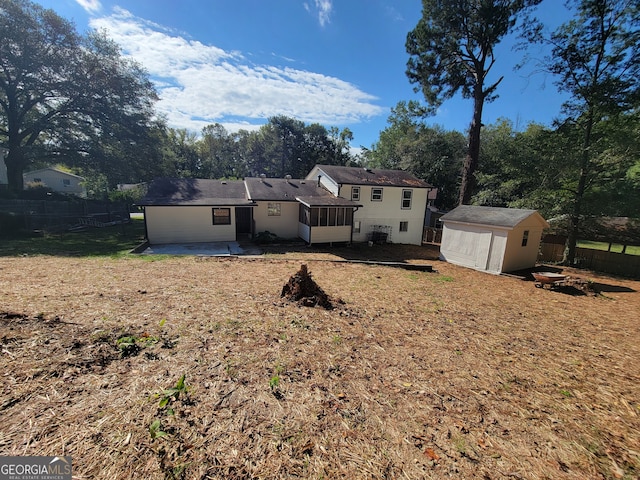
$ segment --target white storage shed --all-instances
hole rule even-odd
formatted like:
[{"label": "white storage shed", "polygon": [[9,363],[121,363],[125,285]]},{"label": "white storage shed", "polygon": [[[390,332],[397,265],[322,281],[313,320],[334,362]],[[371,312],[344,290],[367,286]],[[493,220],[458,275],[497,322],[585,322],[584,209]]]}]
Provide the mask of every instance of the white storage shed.
[{"label": "white storage shed", "polygon": [[476,206],[462,205],[441,217],[443,228],[440,255],[440,259],[455,264],[495,274],[520,270],[534,267],[537,260],[543,229],[550,227],[543,217],[535,210]]}]

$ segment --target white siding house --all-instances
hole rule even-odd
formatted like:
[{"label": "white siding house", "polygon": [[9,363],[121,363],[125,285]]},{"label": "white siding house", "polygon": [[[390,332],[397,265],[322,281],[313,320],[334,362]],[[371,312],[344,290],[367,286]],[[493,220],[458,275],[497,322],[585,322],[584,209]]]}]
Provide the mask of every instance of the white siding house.
[{"label": "white siding house", "polygon": [[421,245],[427,204],[429,199],[434,199],[437,192],[434,187],[404,171],[321,165],[316,165],[306,178],[316,182],[338,197],[358,203],[362,206],[354,213],[352,241],[356,242],[375,241],[379,240],[396,243]]},{"label": "white siding house", "polygon": [[139,205],[144,207],[148,242],[152,244],[233,241],[240,235],[254,236],[266,231],[282,239],[301,239],[308,243],[363,242],[371,239],[374,234],[383,235],[386,242],[421,244],[428,193],[435,191],[431,186],[407,173],[394,170],[366,170],[348,167],[316,166],[306,179],[251,177],[235,181],[191,179],[158,179],[152,182],[145,197]]},{"label": "white siding house", "polygon": [[537,211],[533,210],[472,206],[462,205],[441,217],[443,228],[440,252],[440,259],[455,264],[496,274],[530,268],[536,265],[542,233],[549,225]]},{"label": "white siding house", "polygon": [[84,178],[52,167],[49,167],[25,173],[23,177],[25,185],[32,184],[40,184],[57,192],[76,195],[82,197],[86,197],[86,190],[84,186]]},{"label": "white siding house", "polygon": [[267,231],[283,239],[301,238],[309,244],[316,243],[350,242],[353,216],[353,211],[359,207],[359,203],[337,197],[313,181],[287,178],[283,179],[250,177],[245,179],[249,198],[256,204],[254,211],[255,233]]},{"label": "white siding house", "polygon": [[143,207],[147,241],[152,244],[191,243],[203,243],[236,240],[239,234],[251,234],[251,207],[255,204],[246,198],[244,181],[230,181],[187,179],[165,179],[156,179],[149,187],[147,194],[139,205]]}]

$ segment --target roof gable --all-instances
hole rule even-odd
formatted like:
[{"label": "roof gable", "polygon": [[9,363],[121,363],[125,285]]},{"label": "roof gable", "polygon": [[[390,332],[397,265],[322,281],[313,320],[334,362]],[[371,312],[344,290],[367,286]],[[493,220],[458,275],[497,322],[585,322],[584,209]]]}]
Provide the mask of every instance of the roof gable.
[{"label": "roof gable", "polygon": [[532,217],[543,227],[548,227],[547,223],[541,215],[536,210],[480,206],[460,205],[440,218],[441,221],[445,223],[448,221],[452,222],[508,228],[513,228],[524,221]]},{"label": "roof gable", "polygon": [[389,186],[417,188],[433,188],[431,185],[409,173],[401,170],[373,169],[367,168],[324,165],[317,165],[314,170],[323,173],[339,184],[364,185]]},{"label": "roof gable", "polygon": [[84,177],[53,167],[47,167],[39,169],[32,171],[24,173],[24,176],[30,176],[35,174],[39,174],[43,172],[53,172],[62,176],[66,176],[80,180],[84,180]]},{"label": "roof gable", "polygon": [[161,178],[153,181],[150,185],[146,195],[139,204],[144,206],[157,205],[163,205],[167,206],[174,205],[250,205],[251,201],[247,199],[244,182],[240,180],[220,180],[176,178]]}]

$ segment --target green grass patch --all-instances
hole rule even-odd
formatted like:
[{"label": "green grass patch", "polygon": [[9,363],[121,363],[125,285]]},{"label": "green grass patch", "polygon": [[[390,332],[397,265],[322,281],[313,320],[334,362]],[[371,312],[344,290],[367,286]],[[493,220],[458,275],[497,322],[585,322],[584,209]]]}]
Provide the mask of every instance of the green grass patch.
[{"label": "green grass patch", "polygon": [[[578,247],[583,248],[605,251],[609,250],[609,243],[604,242],[588,241],[579,241],[577,244]],[[625,254],[634,255],[640,255],[640,246],[627,246]],[[616,253],[622,253],[623,245],[619,244],[612,244],[610,251]]]},{"label": "green grass patch", "polygon": [[46,233],[42,236],[22,237],[3,239],[0,243],[0,256],[46,255],[63,256],[118,256],[126,254],[144,241],[144,220],[134,219],[131,223],[100,228],[89,227],[87,230],[75,232],[51,233]]}]

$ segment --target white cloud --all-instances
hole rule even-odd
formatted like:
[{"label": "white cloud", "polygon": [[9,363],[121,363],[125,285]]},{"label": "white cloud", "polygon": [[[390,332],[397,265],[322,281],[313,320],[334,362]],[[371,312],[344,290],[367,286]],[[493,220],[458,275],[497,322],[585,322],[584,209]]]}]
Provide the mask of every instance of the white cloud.
[{"label": "white cloud", "polygon": [[101,10],[102,6],[100,0],[76,0],[77,3],[86,11],[90,13],[95,13]]},{"label": "white cloud", "polygon": [[330,17],[332,10],[332,0],[315,0],[315,4],[318,11],[318,16],[320,24],[323,27],[330,22]]},{"label": "white cloud", "polygon": [[315,12],[313,8],[307,1],[302,4],[307,12],[314,15],[317,14],[319,23],[322,28],[328,23],[330,23],[330,16],[333,9],[332,0],[314,0]]},{"label": "white cloud", "polygon": [[373,103],[377,98],[338,78],[295,68],[253,64],[238,52],[228,52],[216,47],[185,38],[158,25],[137,17],[122,9],[115,9],[112,15],[91,20],[91,27],[105,29],[110,37],[121,45],[125,54],[130,55],[147,69],[155,83],[161,99],[157,105],[158,111],[166,116],[170,126],[200,130],[205,125],[218,122],[231,131],[256,128],[270,116],[285,115],[307,122],[316,122],[329,126],[356,123],[384,113],[386,109]]}]

